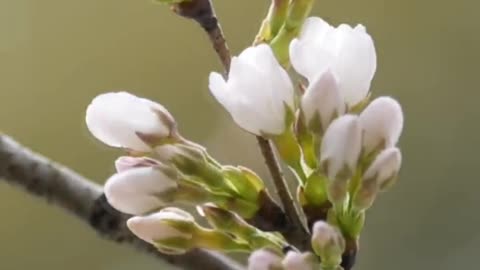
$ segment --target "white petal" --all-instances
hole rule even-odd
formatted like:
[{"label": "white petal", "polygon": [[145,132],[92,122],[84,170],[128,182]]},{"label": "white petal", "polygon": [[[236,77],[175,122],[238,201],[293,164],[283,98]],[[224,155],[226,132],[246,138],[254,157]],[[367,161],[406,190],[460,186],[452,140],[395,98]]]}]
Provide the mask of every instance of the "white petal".
[{"label": "white petal", "polygon": [[332,180],[336,178],[338,173],[344,168],[348,168],[352,173],[355,169],[361,150],[361,130],[358,117],[353,115],[345,115],[336,119],[331,123],[326,132],[322,141],[321,150],[321,163],[326,165],[327,176]]},{"label": "white petal", "polygon": [[375,178],[378,184],[382,186],[384,182],[396,176],[400,170],[402,157],[399,149],[395,147],[391,147],[384,150],[378,155],[374,161],[367,170],[364,175],[364,179],[368,179]]},{"label": "white petal", "polygon": [[253,252],[250,256],[248,260],[248,270],[264,270],[281,269],[281,257],[268,250],[264,249],[260,249]]},{"label": "white petal", "polygon": [[142,167],[152,167],[158,165],[158,162],[152,159],[144,157],[143,157],[142,157],[120,156],[115,162],[115,166],[116,170],[118,173],[135,168]]},{"label": "white petal", "polygon": [[211,92],[213,95],[221,105],[227,108],[230,107],[231,101],[230,102],[230,97],[231,97],[227,87],[227,84],[221,74],[215,72],[211,72],[209,78],[209,88]]},{"label": "white petal", "polygon": [[138,216],[130,218],[127,222],[127,225],[130,230],[141,239],[145,241],[153,244],[157,241],[168,238],[179,237],[189,239],[193,236],[180,231],[175,228],[166,221],[180,221],[193,222],[193,217],[186,212],[179,209],[175,211],[163,211],[145,216]]},{"label": "white petal", "polygon": [[305,77],[311,82],[317,77],[319,73],[323,72],[331,65],[334,55],[332,51],[328,49],[328,44],[331,40],[330,36],[333,29],[329,24],[320,18],[316,17],[310,17],[305,22],[303,26],[299,37],[292,41],[289,48],[291,63],[297,72]]},{"label": "white petal", "polygon": [[374,76],[376,69],[376,54],[374,44],[370,35],[365,32],[365,28],[361,25],[353,29],[346,27],[342,30],[340,26],[338,29],[338,34],[343,36],[340,41],[338,54],[333,67],[334,72],[339,81],[339,87],[344,97],[347,104],[352,105],[356,104],[366,97],[369,91],[371,82]]},{"label": "white petal", "polygon": [[310,83],[321,73],[330,68],[338,80],[339,89],[347,104],[351,106],[356,104],[360,101],[365,98],[368,93],[376,68],[376,54],[373,41],[370,35],[365,30],[365,26],[359,25],[354,28],[344,24],[334,28],[324,21],[319,18],[309,18],[305,23],[300,34],[299,38],[293,40],[290,46],[290,56],[292,64],[296,71],[308,79]]},{"label": "white petal", "polygon": [[194,222],[194,217],[188,212],[176,207],[169,207],[161,209],[158,213],[156,213],[154,217],[155,217],[162,220],[175,220],[189,222]]},{"label": "white petal", "polygon": [[335,115],[339,116],[345,113],[345,105],[342,98],[339,93],[336,80],[333,74],[328,69],[326,72],[322,73],[312,82],[311,82],[301,100],[301,107],[308,125],[313,124],[310,122],[315,119],[316,115],[320,116],[320,123],[313,123],[317,126],[320,126],[324,132],[333,119]]},{"label": "white petal", "polygon": [[394,99],[390,97],[379,97],[371,102],[367,108],[359,116],[363,131],[363,143],[366,153],[369,153],[384,143],[386,148],[393,146],[397,143],[403,128],[403,113],[400,104]]},{"label": "white petal", "polygon": [[[119,92],[102,94],[96,97],[87,108],[86,117],[87,127],[94,136],[101,141],[110,146],[127,148],[139,151],[148,151],[152,148],[137,136],[136,132],[157,137],[167,137],[170,133],[170,127],[173,123],[167,123],[164,121],[173,122],[173,118],[163,106],[146,99],[139,98],[126,92]],[[158,117],[160,113],[164,117]]]},{"label": "white petal", "polygon": [[175,180],[166,175],[158,169],[150,167],[143,167],[127,170],[116,174],[109,178],[105,184],[104,191],[109,204],[119,211],[129,214],[136,215],[140,215],[161,207],[164,203],[160,197],[161,193],[168,191],[177,187]]},{"label": "white petal", "polygon": [[289,251],[285,257],[282,263],[284,267],[285,270],[314,270],[314,264],[311,255],[313,254],[305,253],[300,253],[292,251]]},{"label": "white petal", "polygon": [[225,108],[230,114],[235,122],[244,129],[252,133],[259,135],[263,133],[274,134],[279,134],[283,132],[285,128],[285,104],[293,109],[294,103],[294,92],[293,85],[288,76],[287,72],[280,66],[271,49],[268,45],[263,44],[255,47],[250,47],[245,50],[237,57],[233,57],[228,81],[225,84],[218,75],[210,75],[210,90],[215,97]]},{"label": "white petal", "polygon": [[345,241],[343,237],[338,229],[323,221],[317,221],[313,226],[311,243],[312,241],[312,246],[317,254],[324,254],[326,250],[332,251],[332,249],[338,250],[340,254],[343,252],[345,245]]},{"label": "white petal", "polygon": [[241,61],[245,62],[254,67],[266,73],[270,73],[279,66],[279,64],[272,51],[269,45],[265,44],[261,44],[254,47],[250,47],[244,50],[238,57]]}]

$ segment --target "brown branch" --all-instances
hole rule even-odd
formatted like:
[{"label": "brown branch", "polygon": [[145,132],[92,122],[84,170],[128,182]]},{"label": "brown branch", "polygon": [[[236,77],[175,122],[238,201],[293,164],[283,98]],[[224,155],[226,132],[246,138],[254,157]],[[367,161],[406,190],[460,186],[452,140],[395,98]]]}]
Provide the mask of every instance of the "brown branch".
[{"label": "brown branch", "polygon": [[290,222],[288,230],[285,233],[285,237],[294,245],[301,249],[305,249],[308,245],[309,238],[304,226],[300,218],[300,215],[293,199],[293,197],[289,189],[286,181],[279,166],[279,163],[273,151],[273,148],[269,140],[267,140],[261,137],[257,137],[258,143],[265,159],[266,164],[272,176],[277,193],[281,200],[288,219]]},{"label": "brown branch", "polygon": [[102,188],[71,170],[25,148],[11,138],[0,134],[0,179],[4,179],[11,185],[22,188],[29,193],[45,200],[52,205],[59,206],[91,226],[100,236],[115,242],[132,246],[142,252],[152,255],[173,265],[188,269],[196,269],[200,266],[205,269],[214,269],[218,270],[229,269],[239,270],[243,268],[239,264],[220,254],[198,249],[179,256],[167,255],[160,253],[151,245],[135,237],[126,227],[125,222],[129,216],[123,214],[111,208],[102,194]]},{"label": "brown branch", "polygon": [[206,32],[210,40],[213,47],[227,72],[230,67],[231,57],[229,49],[222,30],[220,24],[219,24],[214,10],[210,0],[194,0],[192,1],[186,1],[174,6],[174,11],[178,14],[184,17],[195,20]]}]

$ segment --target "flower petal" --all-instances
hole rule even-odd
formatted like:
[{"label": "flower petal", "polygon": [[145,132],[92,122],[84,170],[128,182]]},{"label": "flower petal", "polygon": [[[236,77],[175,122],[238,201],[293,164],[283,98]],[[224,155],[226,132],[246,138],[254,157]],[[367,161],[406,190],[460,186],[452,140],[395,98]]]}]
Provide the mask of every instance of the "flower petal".
[{"label": "flower petal", "polygon": [[357,116],[353,115],[345,115],[338,118],[332,122],[326,131],[322,141],[321,150],[321,163],[324,164],[325,170],[330,180],[335,180],[344,168],[349,169],[350,173],[354,173],[361,150],[361,127]]},{"label": "flower petal", "polygon": [[403,128],[403,113],[400,104],[394,99],[390,97],[379,97],[371,102],[364,111],[360,114],[359,119],[361,123],[364,135],[363,138],[363,143],[366,153],[369,153],[379,146],[388,147],[394,146],[397,143]]},{"label": "flower petal", "polygon": [[[139,151],[148,151],[152,148],[139,138],[138,133],[156,137],[165,137],[169,135],[174,124],[173,118],[167,110],[161,105],[146,99],[140,98],[125,92],[99,94],[87,108],[86,117],[87,126],[90,131],[95,137],[109,146],[126,148]],[[159,114],[163,115],[160,118]]]},{"label": "flower petal", "polygon": [[177,188],[176,182],[158,169],[150,167],[142,167],[128,170],[115,174],[108,179],[105,185],[104,190],[108,202],[116,209],[124,213],[135,215],[139,215],[144,214],[160,207],[164,204],[160,194]]},{"label": "flower petal", "polygon": [[170,207],[163,209],[159,212],[145,216],[138,216],[130,218],[127,222],[127,227],[136,235],[143,240],[152,244],[155,244],[155,242],[170,238],[181,238],[190,239],[192,235],[181,231],[175,228],[170,222],[176,222],[174,221],[193,223],[195,219],[188,213],[178,208]]},{"label": "flower petal", "polygon": [[353,106],[365,98],[369,91],[371,82],[374,76],[376,69],[376,53],[372,37],[365,32],[365,29],[361,24],[355,28],[343,30],[343,40],[340,45],[339,51],[333,68],[339,80],[339,87],[347,104]]},{"label": "flower petal", "polygon": [[311,82],[320,73],[325,71],[329,66],[334,58],[333,52],[327,46],[331,39],[329,37],[334,28],[320,18],[316,17],[309,17],[305,22],[298,38],[294,39],[291,43],[289,47],[291,63],[297,72],[305,77]]},{"label": "flower petal", "polygon": [[210,90],[215,97],[225,108],[229,112],[233,119],[239,126],[248,131],[257,135],[268,134],[276,135],[281,133],[285,130],[286,116],[285,104],[293,110],[294,102],[294,90],[293,85],[286,71],[280,66],[269,45],[263,44],[258,46],[245,49],[237,58],[233,56],[228,81],[224,83],[220,80],[219,75],[210,75]]},{"label": "flower petal", "polygon": [[400,169],[401,165],[402,158],[401,153],[399,149],[395,147],[391,147],[384,150],[379,154],[364,174],[364,179],[370,179],[374,178],[378,185],[382,187],[384,183],[391,179],[396,177]]},{"label": "flower petal", "polygon": [[274,253],[266,249],[261,249],[253,252],[250,256],[248,260],[248,270],[263,270],[282,269],[281,262],[281,257]]},{"label": "flower petal", "polygon": [[[309,85],[301,100],[301,106],[306,122],[312,130],[320,133],[325,132],[326,129],[335,116],[339,116],[345,113],[345,105],[338,89],[337,81],[331,71],[327,70],[326,72],[322,73],[313,81]],[[317,119],[321,121],[318,123],[313,123],[311,122]]]}]

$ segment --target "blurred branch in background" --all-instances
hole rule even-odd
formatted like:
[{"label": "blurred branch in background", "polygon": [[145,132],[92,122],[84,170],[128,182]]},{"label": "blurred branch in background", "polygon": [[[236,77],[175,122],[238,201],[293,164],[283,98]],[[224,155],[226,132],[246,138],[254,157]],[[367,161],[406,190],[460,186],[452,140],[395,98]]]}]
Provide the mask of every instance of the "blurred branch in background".
[{"label": "blurred branch in background", "polygon": [[40,197],[49,203],[63,208],[91,226],[100,236],[120,244],[127,244],[134,247],[140,251],[161,259],[173,265],[187,269],[197,269],[200,265],[206,269],[243,269],[239,264],[220,254],[203,250],[194,250],[183,255],[167,255],[158,252],[155,247],[135,237],[127,228],[125,222],[129,216],[123,214],[110,207],[102,193],[101,187],[69,169],[27,149],[6,135],[0,135],[0,178],[6,180],[9,184],[22,188],[30,194]]}]

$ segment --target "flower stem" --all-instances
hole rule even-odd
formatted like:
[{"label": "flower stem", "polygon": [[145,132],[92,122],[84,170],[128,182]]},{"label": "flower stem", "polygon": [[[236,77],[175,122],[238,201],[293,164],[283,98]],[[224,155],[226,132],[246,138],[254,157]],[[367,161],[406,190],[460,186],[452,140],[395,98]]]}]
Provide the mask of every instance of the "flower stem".
[{"label": "flower stem", "polygon": [[288,0],[272,0],[272,3],[269,10],[269,14],[267,15],[268,21],[269,19],[271,37],[275,37],[278,32],[281,28],[286,18],[288,12],[289,2]]},{"label": "flower stem", "polygon": [[289,45],[292,40],[297,36],[305,20],[310,13],[314,3],[314,0],[292,0],[289,8],[287,17],[284,23],[277,36],[271,41],[271,46],[275,53],[281,65],[285,67],[289,65]]},{"label": "flower stem", "polygon": [[291,243],[294,244],[300,244],[299,248],[303,248],[301,243],[306,239],[309,239],[308,234],[301,220],[300,215],[295,205],[296,205],[294,201],[285,179],[280,168],[279,163],[273,151],[273,148],[269,140],[265,139],[262,137],[257,136],[257,140],[260,148],[265,159],[266,164],[272,176],[273,181],[277,192],[283,205],[285,211],[288,218],[292,224],[291,225],[294,230],[296,235],[301,235],[303,239],[299,239],[302,241],[295,241],[298,243]]}]

